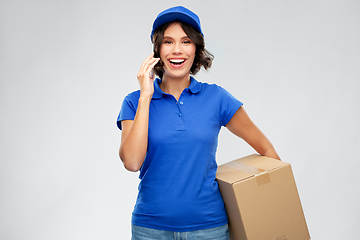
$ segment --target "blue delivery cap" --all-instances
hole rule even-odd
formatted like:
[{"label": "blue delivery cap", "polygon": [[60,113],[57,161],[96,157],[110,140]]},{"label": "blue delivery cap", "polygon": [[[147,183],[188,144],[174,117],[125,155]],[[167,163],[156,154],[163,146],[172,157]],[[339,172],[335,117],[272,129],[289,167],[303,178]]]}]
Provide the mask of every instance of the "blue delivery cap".
[{"label": "blue delivery cap", "polygon": [[163,24],[169,22],[177,20],[190,24],[193,27],[204,36],[204,35],[201,29],[200,19],[199,18],[195,13],[184,7],[180,6],[176,6],[163,11],[158,15],[153,24],[153,26],[151,34],[151,40],[152,42],[153,35],[155,30]]}]

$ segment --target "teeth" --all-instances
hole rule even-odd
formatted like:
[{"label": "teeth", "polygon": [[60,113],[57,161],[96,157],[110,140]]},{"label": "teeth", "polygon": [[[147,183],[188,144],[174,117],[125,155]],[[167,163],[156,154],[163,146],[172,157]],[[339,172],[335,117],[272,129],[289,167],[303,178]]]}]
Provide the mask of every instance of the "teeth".
[{"label": "teeth", "polygon": [[186,60],[182,59],[171,59],[170,61],[171,63],[180,64],[184,62]]}]

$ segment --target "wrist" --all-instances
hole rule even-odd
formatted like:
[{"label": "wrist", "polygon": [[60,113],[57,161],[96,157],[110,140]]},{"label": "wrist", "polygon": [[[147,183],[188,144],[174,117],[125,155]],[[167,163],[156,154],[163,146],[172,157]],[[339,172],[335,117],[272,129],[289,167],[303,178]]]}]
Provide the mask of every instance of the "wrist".
[{"label": "wrist", "polygon": [[152,94],[140,94],[139,103],[142,102],[150,102],[152,98]]}]

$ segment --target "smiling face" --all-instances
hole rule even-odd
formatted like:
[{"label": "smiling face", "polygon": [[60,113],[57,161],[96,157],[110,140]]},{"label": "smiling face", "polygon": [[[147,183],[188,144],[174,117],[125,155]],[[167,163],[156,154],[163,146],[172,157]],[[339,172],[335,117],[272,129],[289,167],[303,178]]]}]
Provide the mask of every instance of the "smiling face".
[{"label": "smiling face", "polygon": [[168,27],[165,31],[162,43],[160,47],[160,57],[164,65],[163,65],[164,72],[163,78],[189,78],[190,70],[194,61],[196,49],[196,45],[187,35],[184,31],[179,23],[174,23]]}]

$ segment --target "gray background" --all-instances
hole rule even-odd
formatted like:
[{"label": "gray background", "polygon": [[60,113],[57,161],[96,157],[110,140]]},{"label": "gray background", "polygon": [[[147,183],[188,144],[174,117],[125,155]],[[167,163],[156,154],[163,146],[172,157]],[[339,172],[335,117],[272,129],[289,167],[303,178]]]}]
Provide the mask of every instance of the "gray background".
[{"label": "gray background", "polygon": [[[115,122],[124,95],[138,88],[136,76],[141,63],[150,53],[152,49],[149,37],[152,22],[159,12],[169,7],[181,4],[195,11],[201,18],[207,47],[216,57],[209,72],[199,72],[197,80],[221,85],[242,101],[252,119],[272,141],[283,161],[291,162],[311,236],[317,240],[342,239],[358,239],[360,232],[360,196],[358,175],[360,142],[359,138],[360,23],[360,2],[355,0],[255,1],[150,1],[78,0],[50,1],[0,0],[0,7],[0,187],[0,239],[13,240],[50,239],[54,240],[91,239],[130,239],[130,219],[137,192],[138,174],[126,172],[117,155],[121,132],[116,128]],[[218,160],[220,164],[255,152],[244,142],[223,129],[219,137]]]}]

